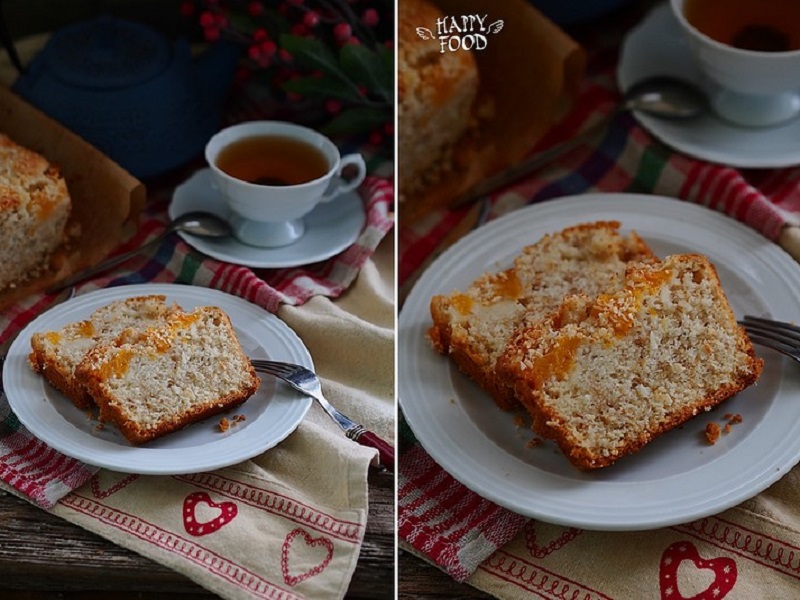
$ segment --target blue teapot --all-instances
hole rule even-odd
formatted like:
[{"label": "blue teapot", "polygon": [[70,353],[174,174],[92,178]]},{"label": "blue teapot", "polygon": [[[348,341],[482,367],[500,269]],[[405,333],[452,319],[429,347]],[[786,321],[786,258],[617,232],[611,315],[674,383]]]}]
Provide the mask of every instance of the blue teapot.
[{"label": "blue teapot", "polygon": [[196,58],[192,57],[188,42],[182,39],[172,43],[156,31],[140,23],[106,16],[74,24],[57,31],[11,88],[29,102],[87,140],[137,178],[156,176],[181,165],[201,154],[206,142],[219,127],[223,104],[232,80],[240,48],[224,42],[218,42]]}]

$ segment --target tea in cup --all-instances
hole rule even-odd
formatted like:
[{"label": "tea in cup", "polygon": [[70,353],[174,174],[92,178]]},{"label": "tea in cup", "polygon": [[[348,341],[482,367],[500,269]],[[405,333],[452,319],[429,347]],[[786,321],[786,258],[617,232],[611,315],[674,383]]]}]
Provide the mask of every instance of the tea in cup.
[{"label": "tea in cup", "polygon": [[[232,213],[231,222],[235,236],[246,244],[262,247],[280,247],[296,242],[305,232],[304,217],[322,202],[329,202],[357,188],[366,176],[366,164],[358,153],[341,156],[337,147],[329,138],[309,128],[281,121],[252,121],[228,127],[214,135],[206,145],[205,156],[211,170],[213,184],[223,196]],[[346,171],[352,172],[345,180]]]},{"label": "tea in cup", "polygon": [[709,86],[711,105],[720,117],[739,125],[752,126],[766,126],[779,124],[800,114],[800,0],[671,0],[671,6],[695,59]]}]

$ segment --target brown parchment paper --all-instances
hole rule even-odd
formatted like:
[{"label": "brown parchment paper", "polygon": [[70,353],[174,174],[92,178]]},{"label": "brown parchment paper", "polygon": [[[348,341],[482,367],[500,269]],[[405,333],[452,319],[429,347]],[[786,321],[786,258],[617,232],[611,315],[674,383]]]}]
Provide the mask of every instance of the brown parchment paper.
[{"label": "brown parchment paper", "polygon": [[[400,189],[400,223],[411,223],[448,203],[480,181],[518,162],[529,153],[535,144],[569,108],[585,70],[585,56],[581,47],[525,0],[433,0],[447,16],[478,14],[488,14],[487,24],[501,18],[504,22],[502,31],[491,36],[485,49],[475,52],[480,79],[478,107],[491,105],[491,117],[478,118],[478,130],[469,134],[456,146],[453,169],[436,183],[411,196],[405,196]],[[403,158],[401,154],[397,160],[402,169]],[[402,129],[402,119],[398,125]]]},{"label": "brown parchment paper", "polygon": [[139,215],[146,202],[146,190],[144,185],[90,144],[4,87],[0,87],[0,130],[20,144],[40,153],[59,168],[66,181],[72,201],[71,227],[79,232],[55,258],[53,269],[46,275],[18,286],[0,291],[0,310],[27,296],[44,289],[56,281],[100,261],[135,230]]}]

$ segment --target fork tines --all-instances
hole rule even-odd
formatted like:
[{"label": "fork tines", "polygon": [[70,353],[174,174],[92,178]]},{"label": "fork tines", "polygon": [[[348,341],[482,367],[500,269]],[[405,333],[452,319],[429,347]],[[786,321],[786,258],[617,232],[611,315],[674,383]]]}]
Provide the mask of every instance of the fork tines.
[{"label": "fork tines", "polygon": [[288,363],[283,363],[259,359],[251,359],[251,363],[256,370],[261,370],[269,373],[283,375],[287,375],[291,373],[295,370],[296,366]]},{"label": "fork tines", "polygon": [[752,342],[778,351],[800,362],[800,327],[791,323],[782,322],[768,319],[750,316],[746,316],[739,323],[744,327]]}]

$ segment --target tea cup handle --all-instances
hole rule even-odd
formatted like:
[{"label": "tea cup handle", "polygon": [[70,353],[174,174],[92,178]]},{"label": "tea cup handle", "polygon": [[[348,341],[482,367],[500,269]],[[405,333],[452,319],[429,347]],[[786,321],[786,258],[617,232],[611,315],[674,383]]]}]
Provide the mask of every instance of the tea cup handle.
[{"label": "tea cup handle", "polygon": [[[356,152],[342,157],[337,171],[338,181],[331,186],[323,195],[320,201],[327,202],[344,193],[350,192],[360,186],[366,176],[366,165],[362,156]],[[356,172],[352,177],[347,180],[341,179],[341,175],[346,168],[351,165],[356,167]]]}]

